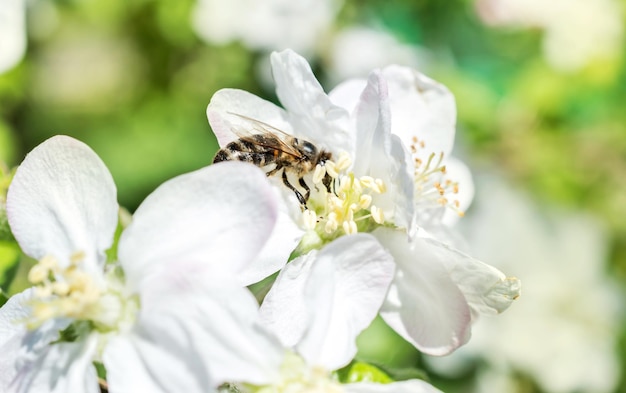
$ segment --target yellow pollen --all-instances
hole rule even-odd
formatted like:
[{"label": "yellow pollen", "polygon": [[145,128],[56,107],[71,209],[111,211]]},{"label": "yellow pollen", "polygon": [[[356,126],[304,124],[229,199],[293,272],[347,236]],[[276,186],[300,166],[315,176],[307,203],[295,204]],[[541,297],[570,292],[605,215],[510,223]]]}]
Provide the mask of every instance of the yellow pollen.
[{"label": "yellow pollen", "polygon": [[338,173],[335,168],[335,164],[333,161],[327,160],[324,165],[324,167],[326,171],[332,178],[336,178],[338,177]]},{"label": "yellow pollen", "polygon": [[[382,211],[374,204],[373,195],[386,192],[386,186],[383,180],[368,176],[356,177],[353,172],[347,172],[353,163],[348,153],[341,153],[337,161],[326,160],[323,167],[319,164],[313,174],[313,182],[316,190],[322,194],[323,198],[312,198],[308,210],[310,210],[303,219],[306,229],[316,229],[320,235],[324,234],[325,239],[334,238],[343,234],[353,234],[364,228],[371,229],[372,224],[384,224],[384,218]],[[327,174],[332,180],[330,188],[321,184]]]},{"label": "yellow pollen", "polygon": [[70,257],[70,265],[63,269],[53,256],[44,256],[30,271],[28,275],[29,280],[35,287],[35,298],[30,302],[33,309],[33,318],[29,322],[29,327],[36,327],[50,318],[63,317],[88,319],[88,315],[92,312],[100,297],[101,292],[91,276],[79,268],[84,257],[84,253],[76,253]]},{"label": "yellow pollen", "polygon": [[317,165],[314,171],[313,176],[313,183],[316,184],[321,183],[326,174],[326,167],[321,165]]}]

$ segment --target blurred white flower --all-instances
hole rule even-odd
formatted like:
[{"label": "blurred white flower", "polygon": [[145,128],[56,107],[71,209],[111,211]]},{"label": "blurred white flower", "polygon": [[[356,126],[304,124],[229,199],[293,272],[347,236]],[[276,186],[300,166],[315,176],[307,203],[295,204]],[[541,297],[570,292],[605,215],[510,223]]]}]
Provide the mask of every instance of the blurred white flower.
[{"label": "blurred white flower", "polygon": [[[266,264],[253,266],[256,270],[247,276],[258,280],[280,269],[296,245],[300,254],[322,247],[343,236],[363,232],[371,232],[393,256],[396,263],[396,274],[380,313],[388,324],[420,350],[433,354],[446,354],[468,340],[471,320],[479,313],[496,313],[505,310],[519,293],[519,282],[433,238],[447,233],[443,228],[452,223],[454,216],[469,203],[473,194],[469,172],[461,163],[448,167],[454,136],[455,110],[453,97],[444,87],[411,69],[394,66],[372,72],[367,80],[350,80],[340,85],[327,96],[305,60],[291,50],[272,54],[272,66],[277,86],[277,94],[285,109],[242,90],[222,89],[214,95],[207,109],[207,115],[221,147],[225,147],[246,132],[282,132],[313,143],[306,148],[312,153],[314,146],[332,154],[332,158],[320,163],[304,177],[304,183],[311,185],[311,194],[302,211],[303,196],[299,202],[278,176],[273,176],[277,191],[285,196],[273,238],[282,239],[280,246],[266,247],[261,255]],[[262,163],[280,151],[270,149],[265,153],[255,156],[237,141],[231,147],[249,155],[250,161]],[[405,147],[403,140],[412,145],[412,152]],[[463,177],[458,183],[447,176]],[[454,211],[449,219],[446,215],[448,210]],[[249,136],[247,143],[256,144]],[[461,193],[459,183],[465,185]]]},{"label": "blurred white flower", "polygon": [[485,318],[474,328],[471,342],[446,359],[429,359],[441,371],[462,366],[466,360],[481,357],[487,360],[487,369],[480,373],[478,392],[494,391],[494,386],[514,386],[514,373],[520,372],[535,379],[544,391],[552,393],[581,392],[611,392],[615,388],[620,372],[619,360],[615,352],[623,295],[605,273],[605,263],[607,255],[607,237],[598,222],[583,214],[548,210],[538,207],[530,198],[498,178],[487,177],[480,183],[478,203],[475,210],[463,222],[468,239],[477,256],[498,262],[498,267],[513,272],[524,281],[524,294],[513,310],[507,313],[507,317],[495,319]]},{"label": "blurred white flower", "polygon": [[15,66],[22,58],[25,54],[27,41],[25,21],[26,15],[26,7],[25,0],[2,0],[0,3],[0,74],[9,70]]},{"label": "blurred white flower", "polygon": [[[105,110],[122,105],[141,90],[143,63],[131,43],[118,37],[109,36],[105,34],[81,32],[80,35],[61,36],[56,40],[42,48],[37,62],[33,68],[34,97],[40,104],[50,108],[60,107],[64,109],[95,111]],[[46,8],[38,4],[37,9]]]},{"label": "blurred white flower", "polygon": [[217,0],[198,0],[193,15],[193,26],[200,37],[210,43],[223,44],[234,41],[240,41],[246,46],[252,49],[268,51],[289,48],[308,54],[312,53],[317,45],[323,40],[342,4],[342,0],[231,0],[227,1]]},{"label": "blurred white flower", "polygon": [[486,23],[498,26],[533,27],[544,30],[543,51],[548,62],[555,68],[567,71],[575,71],[585,66],[595,59],[612,58],[618,57],[622,47],[624,31],[622,5],[617,0],[556,0],[547,2],[540,0],[477,0],[476,6],[479,14]]},{"label": "blurred white flower", "polygon": [[395,36],[385,30],[360,26],[353,26],[341,30],[333,34],[329,49],[328,58],[326,64],[331,84],[335,84],[348,78],[365,77],[374,69],[381,68],[390,64],[397,64],[418,69],[425,69],[429,56],[427,50],[416,46],[399,42]]},{"label": "blurred white flower", "polygon": [[[255,301],[249,291],[235,283],[234,275],[254,258],[267,239],[276,215],[276,208],[271,189],[261,172],[250,166],[238,163],[202,169],[170,180],[155,190],[136,211],[132,221],[122,234],[118,246],[119,263],[106,262],[105,250],[112,245],[117,223],[118,207],[113,179],[102,161],[89,147],[69,137],[56,136],[36,147],[18,168],[8,192],[7,211],[11,228],[23,251],[39,261],[28,274],[33,287],[13,297],[0,311],[0,392],[99,392],[94,361],[102,362],[106,369],[109,392],[149,391],[154,392],[204,392],[214,380],[212,366],[206,363],[205,351],[210,351],[213,341],[227,341],[220,336],[228,331],[233,308]],[[253,359],[237,360],[233,364],[254,370]],[[225,364],[235,354],[231,351],[221,355]]]}]

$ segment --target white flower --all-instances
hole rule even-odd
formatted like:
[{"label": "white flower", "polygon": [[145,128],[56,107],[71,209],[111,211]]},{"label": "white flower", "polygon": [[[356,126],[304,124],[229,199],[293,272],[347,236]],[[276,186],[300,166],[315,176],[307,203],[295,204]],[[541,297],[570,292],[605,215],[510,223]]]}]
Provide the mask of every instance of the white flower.
[{"label": "white flower", "polygon": [[[391,256],[380,248],[376,240],[369,234],[359,234],[339,239],[320,251],[313,251],[290,262],[280,274],[260,310],[240,310],[247,315],[258,315],[261,320],[249,322],[256,328],[247,348],[243,348],[239,355],[244,358],[260,353],[254,344],[259,341],[267,351],[267,343],[273,343],[272,354],[279,353],[282,359],[277,368],[267,370],[266,383],[256,383],[240,376],[233,376],[229,381],[242,391],[259,393],[272,392],[346,393],[355,392],[437,392],[438,390],[423,381],[414,380],[389,384],[361,383],[340,384],[332,372],[350,363],[356,352],[355,340],[358,334],[371,323],[385,295],[390,281],[393,277],[394,265]],[[306,278],[301,274],[303,270],[307,272]]]},{"label": "white flower", "polygon": [[[249,263],[263,246],[276,217],[276,208],[271,189],[261,172],[250,166],[236,163],[202,169],[170,180],[153,192],[136,211],[132,222],[122,233],[118,246],[119,262],[107,262],[104,251],[112,245],[117,223],[116,189],[111,176],[104,164],[87,145],[68,137],[56,136],[32,150],[18,169],[8,192],[7,211],[12,230],[24,252],[39,261],[28,274],[34,287],[13,297],[0,311],[0,392],[99,392],[94,361],[104,363],[109,391],[206,392],[209,385],[219,383],[212,375],[221,365],[206,365],[204,353],[211,351],[215,341],[226,342],[232,338],[237,345],[245,345],[241,338],[223,334],[240,304],[256,304],[251,294],[231,277]],[[255,367],[268,367],[251,358],[240,359],[222,352],[222,365],[247,367],[253,380]]]},{"label": "white flower", "polygon": [[[331,159],[303,178],[312,188],[311,196],[303,212],[293,193],[276,177],[276,189],[283,194],[286,202],[281,209],[275,235],[284,241],[282,246],[263,250],[261,262],[248,277],[259,279],[282,267],[275,261],[285,261],[296,245],[301,253],[323,246],[344,235],[371,231],[396,259],[396,275],[381,311],[383,318],[400,334],[420,349],[431,354],[446,354],[468,340],[471,317],[480,312],[493,313],[503,311],[519,293],[519,281],[506,278],[501,272],[469,257],[430,237],[415,236],[417,226],[442,233],[449,221],[447,210],[452,210],[454,215],[468,203],[472,196],[471,179],[465,189],[470,197],[462,197],[455,181],[447,182],[444,176],[468,175],[467,169],[459,163],[454,174],[451,159],[444,160],[453,146],[455,109],[452,97],[446,89],[412,70],[395,66],[372,72],[367,81],[357,80],[348,81],[326,95],[305,60],[290,50],[272,54],[272,64],[278,96],[285,110],[244,91],[231,89],[220,90],[213,97],[207,110],[209,120],[222,148],[237,138],[238,130],[279,129],[302,140],[306,140],[333,155]],[[326,174],[332,178],[332,189],[328,192],[322,180]],[[419,145],[410,153],[403,143],[403,138]]]},{"label": "white flower", "polygon": [[515,384],[515,375],[519,373],[534,379],[543,391],[554,393],[577,392],[614,392],[620,378],[619,356],[616,352],[623,307],[623,293],[605,273],[608,241],[601,225],[593,218],[584,214],[538,206],[530,197],[498,177],[491,175],[484,177],[480,183],[481,201],[463,223],[468,237],[478,256],[499,261],[502,268],[515,268],[520,277],[525,279],[525,292],[519,303],[503,318],[483,318],[470,343],[446,359],[431,359],[442,372],[453,367],[447,360],[458,364],[457,368],[470,362],[475,365],[477,356],[486,360],[486,369],[479,372],[480,386],[488,386],[497,380]]},{"label": "white flower", "polygon": [[26,34],[25,19],[26,7],[25,0],[3,0],[0,4],[0,74],[9,70],[15,66],[23,57],[26,50]]},{"label": "white flower", "polygon": [[251,49],[271,50],[289,48],[309,53],[313,51],[328,31],[334,19],[342,4],[341,0],[272,0],[268,1],[238,0],[221,1],[217,0],[198,0],[193,15],[193,27],[201,38],[212,43],[222,44],[238,40]]},{"label": "white flower", "polygon": [[543,47],[544,56],[553,67],[566,71],[577,71],[596,59],[614,58],[619,56],[623,42],[624,31],[621,4],[614,0],[557,0],[546,2],[539,0],[477,0],[476,5],[479,14],[486,23],[498,26],[508,26],[528,28],[539,28],[544,30]]},{"label": "white flower", "polygon": [[429,52],[425,49],[400,42],[393,34],[384,30],[361,26],[350,26],[339,31],[333,36],[328,55],[327,68],[331,81],[336,82],[345,80],[346,78],[365,77],[375,68],[383,67],[389,64],[401,64],[417,68],[421,68],[429,59]]}]

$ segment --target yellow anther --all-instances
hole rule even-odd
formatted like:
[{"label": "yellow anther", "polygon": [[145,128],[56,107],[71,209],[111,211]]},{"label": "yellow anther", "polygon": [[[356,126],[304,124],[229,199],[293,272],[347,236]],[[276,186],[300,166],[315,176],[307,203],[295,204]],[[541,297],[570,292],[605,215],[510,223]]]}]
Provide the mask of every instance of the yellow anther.
[{"label": "yellow anther", "polygon": [[58,262],[54,257],[50,255],[47,255],[43,257],[43,258],[39,260],[38,264],[47,269],[50,270],[56,271],[58,268]]},{"label": "yellow anther", "polygon": [[68,294],[70,290],[70,287],[66,282],[62,281],[57,281],[53,283],[52,283],[51,287],[54,294],[60,296],[64,296]]},{"label": "yellow anther", "polygon": [[330,161],[326,161],[324,167],[325,165],[326,173],[327,173],[333,178],[337,178],[339,175],[336,169],[336,166],[334,162],[329,160]]},{"label": "yellow anther", "polygon": [[326,174],[326,167],[318,164],[315,169],[313,175],[313,184],[317,184],[321,183]]},{"label": "yellow anther", "polygon": [[34,288],[35,293],[35,297],[40,298],[46,298],[51,296],[52,294],[52,290],[51,286],[47,285],[45,286],[38,286]]},{"label": "yellow anther", "polygon": [[338,224],[337,215],[335,212],[332,212],[328,214],[327,219],[325,226],[325,230],[328,234],[333,232],[338,228]]},{"label": "yellow anther", "polygon": [[338,172],[344,171],[349,168],[352,164],[352,161],[349,154],[345,152],[341,152],[343,153],[340,153],[339,158],[336,163],[335,168]]},{"label": "yellow anther", "polygon": [[372,198],[370,195],[364,194],[359,198],[359,207],[362,209],[368,209],[372,202]]},{"label": "yellow anther", "polygon": [[376,186],[374,185],[376,184],[374,178],[370,176],[363,176],[359,178],[359,180],[360,184],[365,188],[371,189]]},{"label": "yellow anther", "polygon": [[358,228],[357,227],[356,222],[352,221],[344,221],[342,225],[343,228],[346,234],[350,235],[351,234],[355,234],[358,232]]},{"label": "yellow anther", "polygon": [[380,194],[385,193],[387,190],[385,183],[381,180],[383,179],[377,179],[376,178],[375,183],[377,187],[373,190]]},{"label": "yellow anther", "polygon": [[30,283],[35,284],[39,284],[48,278],[50,271],[49,269],[41,264],[35,264],[30,270],[28,274],[28,279]]},{"label": "yellow anther", "polygon": [[371,208],[371,214],[372,218],[375,222],[379,224],[383,224],[384,220],[384,215],[383,211],[376,206],[373,205]]},{"label": "yellow anther", "polygon": [[315,212],[311,210],[307,209],[302,213],[303,215],[303,220],[305,228],[309,230],[313,230],[315,227],[317,222],[317,218]]}]

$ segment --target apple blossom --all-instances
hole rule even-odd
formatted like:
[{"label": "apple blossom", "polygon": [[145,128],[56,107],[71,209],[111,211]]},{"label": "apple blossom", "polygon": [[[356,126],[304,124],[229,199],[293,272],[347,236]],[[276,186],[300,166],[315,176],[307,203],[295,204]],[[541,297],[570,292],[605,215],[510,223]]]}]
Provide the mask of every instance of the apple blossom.
[{"label": "apple blossom", "polygon": [[[240,336],[217,336],[246,316],[233,317],[239,305],[255,301],[249,291],[236,283],[233,276],[247,264],[263,246],[276,217],[276,206],[271,189],[261,172],[253,167],[238,163],[206,168],[174,178],[157,188],[141,205],[119,239],[117,261],[106,261],[105,252],[113,243],[117,223],[118,207],[113,179],[104,164],[94,152],[81,142],[66,136],[56,136],[36,147],[18,168],[8,192],[7,211],[11,228],[24,253],[38,260],[27,276],[34,287],[12,297],[0,311],[0,392],[98,392],[98,383],[95,362],[104,364],[109,392],[136,391],[167,392],[175,391],[204,392],[214,383],[223,363],[250,371],[245,377],[263,382],[255,376],[271,365],[271,353],[263,351],[263,362],[258,361],[259,356],[239,360],[232,351],[219,351],[215,344],[246,345]],[[212,351],[222,357],[222,363],[207,365],[204,351]]]},{"label": "apple blossom", "polygon": [[[242,90],[222,89],[214,95],[207,109],[207,116],[221,147],[238,138],[238,130],[257,127],[276,128],[297,138],[309,141],[332,154],[332,159],[304,176],[304,181],[313,186],[311,196],[303,210],[294,196],[277,178],[275,190],[284,196],[273,238],[283,239],[283,247],[266,248],[261,254],[261,263],[249,277],[261,277],[279,269],[295,247],[299,254],[324,247],[345,235],[371,232],[393,256],[396,263],[396,274],[380,313],[391,327],[422,351],[439,355],[448,353],[468,340],[471,320],[480,313],[497,313],[505,310],[519,294],[519,281],[505,276],[497,270],[458,251],[437,239],[470,201],[473,191],[468,169],[448,156],[454,140],[455,109],[453,97],[445,88],[413,70],[395,66],[372,72],[367,80],[351,80],[340,85],[327,96],[305,60],[290,49],[271,55],[278,96],[284,109]],[[323,180],[328,175],[333,179],[330,192],[324,187]]]}]

